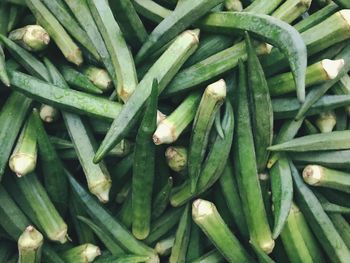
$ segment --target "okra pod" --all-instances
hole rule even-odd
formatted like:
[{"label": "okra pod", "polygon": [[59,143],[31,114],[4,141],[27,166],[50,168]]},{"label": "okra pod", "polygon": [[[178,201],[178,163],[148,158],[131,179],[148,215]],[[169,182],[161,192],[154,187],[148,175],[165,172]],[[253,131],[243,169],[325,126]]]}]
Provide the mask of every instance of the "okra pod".
[{"label": "okra pod", "polygon": [[276,17],[277,18],[290,24],[309,9],[311,4],[312,0],[297,0],[299,1],[291,0],[287,0],[282,4],[273,12],[272,16]]},{"label": "okra pod", "polygon": [[104,92],[108,91],[113,87],[113,83],[108,73],[105,69],[98,68],[93,66],[89,66],[85,68],[84,69],[84,73],[93,84],[97,87]]},{"label": "okra pod", "polygon": [[175,236],[174,244],[173,245],[169,259],[169,263],[177,263],[186,262],[186,256],[189,242],[191,225],[190,206],[191,205],[187,204],[180,219],[178,227]]},{"label": "okra pod", "polygon": [[228,11],[237,11],[239,12],[243,10],[243,6],[241,1],[239,0],[225,0],[224,3],[225,9]]},{"label": "okra pod", "polygon": [[252,12],[262,14],[268,14],[273,13],[271,12],[275,10],[282,1],[280,0],[274,0],[267,2],[263,0],[258,0],[254,1],[251,1],[252,3],[242,11],[247,12]]},{"label": "okra pod", "polygon": [[118,24],[115,20],[112,12],[107,1],[93,0],[87,0],[91,13],[102,36],[107,49],[110,55],[111,61],[115,71],[114,75],[117,79],[117,83],[115,83],[118,95],[123,101],[129,100],[128,99],[134,91],[138,83],[136,71],[132,55],[124,39]]},{"label": "okra pod", "polygon": [[304,119],[304,124],[306,132],[307,135],[318,134],[319,132],[318,128],[310,121],[308,119]]},{"label": "okra pod", "polygon": [[83,244],[65,251],[61,254],[62,258],[63,259],[68,263],[87,263],[92,262],[96,259],[95,258],[102,254],[101,253],[100,248],[96,246],[91,244]]},{"label": "okra pod", "polygon": [[197,185],[202,164],[206,150],[208,142],[210,131],[215,119],[216,114],[219,110],[225,99],[226,95],[226,82],[222,79],[218,81],[207,86],[201,99],[199,106],[197,110],[192,129],[193,131],[190,139],[190,143],[188,157],[188,175],[190,180],[191,188],[191,192],[195,192]]},{"label": "okra pod", "polygon": [[161,189],[159,193],[155,196],[152,206],[152,219],[159,218],[157,217],[161,216],[166,209],[169,203],[170,194],[173,186],[173,181],[172,177],[169,177],[167,182],[166,183]]},{"label": "okra pod", "polygon": [[151,92],[151,84],[154,79],[158,79],[158,93],[161,93],[170,80],[176,73],[187,58],[194,52],[198,45],[199,33],[198,29],[190,31],[186,31],[176,38],[174,42],[170,46],[156,62],[138,85],[135,91],[123,107],[122,111],[114,121],[95,156],[94,162],[99,162],[113,146],[115,146],[126,134],[134,122],[133,121],[140,112]]},{"label": "okra pod", "polygon": [[306,183],[312,186],[326,187],[334,189],[348,193],[350,193],[350,174],[340,171],[326,168],[322,166],[316,165],[309,165],[304,168],[303,173],[303,178]]},{"label": "okra pod", "polygon": [[328,214],[328,215],[335,227],[338,232],[344,241],[348,248],[350,247],[350,226],[349,224],[344,217],[341,214],[333,213]]},{"label": "okra pod", "polygon": [[193,261],[192,263],[208,263],[206,262],[215,263],[220,263],[225,262],[225,259],[219,251],[215,249],[212,250],[203,255],[199,258]]},{"label": "okra pod", "polygon": [[214,204],[208,201],[202,199],[198,199],[192,203],[192,216],[194,221],[214,244],[217,248],[229,262],[252,262],[252,260],[248,254],[227,226],[221,217],[216,208]]},{"label": "okra pod", "polygon": [[259,246],[254,243],[255,242],[250,241],[250,244],[254,251],[257,257],[259,262],[264,263],[275,263],[275,261],[270,258]]},{"label": "okra pod", "polygon": [[199,91],[195,91],[188,96],[171,114],[159,123],[155,132],[153,136],[154,143],[157,145],[164,144],[169,144],[177,140],[184,130],[195,117],[196,112],[201,98],[201,94]]},{"label": "okra pod", "polygon": [[155,246],[155,251],[161,256],[165,256],[169,255],[171,251],[174,244],[175,237],[172,235],[164,239],[159,241]]},{"label": "okra pod", "polygon": [[59,118],[59,111],[55,108],[51,106],[43,104],[40,107],[39,113],[40,117],[43,121],[47,123],[51,123],[55,121]]},{"label": "okra pod", "polygon": [[326,111],[322,113],[320,113],[315,122],[316,125],[319,130],[323,133],[331,132],[335,126],[337,121],[336,118],[334,111]]},{"label": "okra pod", "polygon": [[23,128],[16,145],[14,150],[11,156],[9,161],[9,165],[12,171],[19,177],[24,176],[34,171],[36,167],[37,159],[37,137],[35,129],[34,116],[30,115],[26,123]]},{"label": "okra pod", "polygon": [[44,50],[48,45],[50,41],[50,37],[48,33],[47,33],[45,29],[38,25],[29,25],[22,28],[17,29],[13,31],[9,34],[8,38],[15,42],[24,48],[29,51],[35,52]]},{"label": "okra pod", "polygon": [[296,191],[296,199],[299,205],[301,210],[305,216],[308,221],[310,226],[324,250],[332,261],[333,262],[347,262],[348,258],[350,257],[350,253],[344,242],[329,218],[324,211],[321,205],[310,189],[304,184],[296,168],[292,162],[290,162],[291,170],[293,179],[293,183],[295,187]]},{"label": "okra pod", "polygon": [[18,245],[19,257],[18,262],[21,263],[40,263],[41,261],[41,251],[43,243],[43,237],[41,233],[32,226],[28,226],[19,238],[18,241]]},{"label": "okra pod", "polygon": [[139,239],[145,239],[148,235],[150,230],[153,186],[155,171],[155,146],[152,140],[152,135],[156,128],[156,122],[158,99],[158,84],[157,80],[153,80],[151,95],[148,101],[144,116],[140,125],[136,138],[136,143],[135,147],[132,184],[132,207],[133,213],[132,230],[135,237]]},{"label": "okra pod", "polygon": [[[9,5],[6,3],[1,3],[0,6],[0,34],[3,35],[7,35],[8,30],[7,29],[9,20],[8,11]],[[0,79],[3,84],[8,87],[10,84],[9,78],[6,70],[5,55],[3,49],[3,47],[0,43]]]},{"label": "okra pod", "polygon": [[[129,191],[123,202],[121,207],[117,215],[117,219],[127,228],[130,229],[132,225],[133,219],[132,197],[132,195],[130,191]],[[116,200],[118,203],[118,194]]]},{"label": "okra pod", "polygon": [[174,171],[180,173],[185,171],[187,167],[188,159],[188,152],[187,148],[179,146],[171,146],[166,149],[165,155],[167,162],[168,166]]},{"label": "okra pod", "polygon": [[[337,95],[341,95],[350,94],[350,76],[347,74],[345,74],[331,89],[333,93]],[[348,105],[345,109],[348,115],[350,115],[350,108]]]},{"label": "okra pod", "polygon": [[56,19],[55,17],[46,7],[40,0],[25,0],[27,6],[35,16],[39,24],[44,27],[50,36],[55,42],[62,52],[67,60],[77,65],[83,64],[83,59],[81,51],[71,38],[66,31]]},{"label": "okra pod", "polygon": [[345,214],[350,213],[350,208],[342,206],[329,202],[321,193],[314,191],[314,193],[318,199],[322,206],[324,210],[325,211],[329,214],[332,213],[336,213]]},{"label": "okra pod", "polygon": [[350,9],[350,4],[345,0],[335,0],[334,2],[338,4],[340,6],[344,8]]},{"label": "okra pod", "polygon": [[3,49],[3,48],[0,44],[0,79],[3,84],[8,87],[10,86],[10,81],[6,70],[5,55]]},{"label": "okra pod", "polygon": [[172,11],[160,5],[154,1],[150,0],[133,0],[133,4],[137,12],[146,18],[153,22],[157,23],[157,24],[161,22],[162,20],[170,15]]}]

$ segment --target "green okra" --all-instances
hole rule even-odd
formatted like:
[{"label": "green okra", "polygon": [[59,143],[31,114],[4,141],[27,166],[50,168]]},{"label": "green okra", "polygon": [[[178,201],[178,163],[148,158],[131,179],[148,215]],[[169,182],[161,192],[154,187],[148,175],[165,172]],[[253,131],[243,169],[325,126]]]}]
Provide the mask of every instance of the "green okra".
[{"label": "green okra", "polygon": [[133,5],[133,2],[120,0],[115,1],[109,1],[111,9],[114,14],[122,32],[128,44],[132,45],[133,47],[138,48],[144,43],[147,38],[148,34],[146,30]]},{"label": "green okra", "polygon": [[59,111],[55,108],[51,106],[43,104],[40,107],[39,113],[40,117],[43,121],[47,123],[51,123],[55,121],[59,118]]},{"label": "green okra", "polygon": [[[308,109],[304,115],[308,116],[313,115],[319,114],[326,111],[329,111],[349,105],[349,101],[350,95],[324,95]],[[295,118],[299,119],[305,117],[298,117],[298,112],[300,108],[300,102],[295,98],[277,98],[272,100],[274,114],[274,118],[276,119]]]},{"label": "green okra", "polygon": [[170,196],[173,185],[173,178],[171,177],[169,177],[167,182],[166,183],[155,197],[152,206],[152,215],[151,213],[152,219],[155,219],[162,215],[166,209],[169,203]]},{"label": "green okra", "polygon": [[150,97],[141,123],[137,133],[135,146],[132,185],[132,208],[133,212],[132,229],[134,236],[139,239],[145,239],[149,234],[151,221],[153,184],[155,175],[155,146],[152,140],[152,135],[156,128],[156,122],[158,99],[158,84],[157,80],[153,80],[151,95]]},{"label": "green okra", "polygon": [[99,60],[100,58],[98,53],[96,49],[90,40],[87,34],[80,26],[73,16],[68,10],[63,0],[44,0],[42,1],[60,23],[71,35],[78,42],[92,54],[95,59]]},{"label": "green okra", "polygon": [[171,170],[175,171],[180,173],[185,171],[187,167],[188,159],[188,151],[186,147],[176,146],[169,146],[166,150],[165,155],[167,163]]},{"label": "green okra", "polygon": [[293,179],[294,189],[296,189],[296,200],[299,205],[301,210],[306,218],[309,224],[325,252],[333,262],[347,262],[347,260],[350,256],[350,253],[344,242],[327,215],[324,211],[321,205],[315,196],[312,192],[303,182],[296,168],[292,162],[290,162],[291,170]]},{"label": "green okra", "polygon": [[251,258],[233,234],[229,229],[221,217],[216,208],[214,204],[208,201],[202,199],[198,199],[192,203],[192,216],[194,221],[214,244],[217,248],[229,262],[252,262]]},{"label": "green okra", "polygon": [[169,255],[171,251],[174,244],[175,236],[171,235],[170,236],[157,242],[157,243],[155,246],[155,251],[161,256],[165,256]]},{"label": "green okra", "polygon": [[336,229],[344,241],[347,247],[349,248],[350,246],[350,226],[349,224],[344,217],[341,214],[333,213],[328,214],[328,215]]},{"label": "green okra", "polygon": [[29,51],[35,52],[44,50],[49,44],[50,42],[50,37],[48,33],[47,33],[45,29],[38,25],[29,25],[22,28],[17,29],[9,33],[8,38],[13,41],[15,42],[24,48]]},{"label": "green okra", "polygon": [[93,0],[87,0],[91,13],[102,36],[108,52],[109,52],[112,64],[114,68],[115,72],[112,76],[116,76],[117,80],[116,87],[119,98],[125,101],[129,98],[134,91],[138,83],[136,71],[132,55],[124,39],[118,24],[115,20],[113,14],[107,1]]},{"label": "green okra", "polygon": [[[312,65],[307,68],[305,78],[305,84],[307,88],[313,85],[319,84],[328,80],[331,80],[337,77],[338,74],[344,65],[344,59],[334,60],[325,59]],[[284,73],[280,74],[268,79],[268,85],[271,96],[277,96],[292,92],[296,89],[293,83],[293,76],[291,72],[287,72],[289,73]]]},{"label": "green okra", "polygon": [[18,241],[18,245],[19,257],[18,262],[21,263],[40,263],[41,261],[41,251],[44,240],[42,234],[32,226],[28,226],[19,238]]},{"label": "green okra", "polygon": [[97,256],[98,257],[101,253],[100,248],[92,244],[83,244],[76,247],[70,249],[61,253],[61,257],[68,263],[86,263],[93,262]]},{"label": "green okra", "polygon": [[10,86],[10,81],[6,70],[5,57],[5,55],[2,47],[0,44],[0,79],[3,84],[8,87]]},{"label": "green okra", "polygon": [[308,119],[304,119],[304,124],[305,130],[307,135],[310,135],[319,133],[319,131],[317,127],[310,121]]},{"label": "green okra", "polygon": [[214,7],[219,4],[223,0],[202,0],[200,1],[196,0],[194,1],[185,1],[180,5],[177,6],[175,10],[160,23],[152,32],[147,38],[147,39],[139,51],[135,58],[135,62],[138,64],[143,61],[152,53],[164,45],[171,40],[177,35],[184,30],[191,24],[199,18],[208,12]]},{"label": "green okra", "polygon": [[10,8],[8,22],[7,28],[7,32],[9,32],[13,30],[19,23],[21,21],[19,21],[22,17],[24,13],[25,9],[26,8],[14,5],[11,5]]},{"label": "green okra", "polygon": [[223,195],[230,213],[232,216],[234,221],[238,228],[241,235],[247,239],[249,238],[248,228],[244,216],[242,204],[241,199],[239,195],[239,191],[236,180],[234,176],[232,164],[228,161],[226,165],[225,169],[220,177],[219,182]]},{"label": "green okra", "polygon": [[82,28],[87,34],[91,42],[95,48],[100,57],[100,59],[109,73],[115,85],[117,84],[117,81],[115,73],[110,54],[109,54],[105,43],[90,11],[86,0],[63,0],[67,5]]},{"label": "green okra", "polygon": [[21,126],[24,121],[32,101],[21,94],[14,91],[8,98],[1,110],[0,117],[0,140],[2,143],[2,149],[0,152],[0,180],[5,172],[11,152],[12,148],[14,145],[16,138],[20,131]]},{"label": "green okra", "polygon": [[345,8],[350,9],[350,4],[345,0],[335,0],[334,2],[336,3],[343,8]]},{"label": "green okra", "polygon": [[325,198],[325,196],[319,192],[314,191],[314,193],[321,204],[324,210],[325,211],[329,214],[332,213],[336,213],[345,214],[350,213],[350,208],[342,206],[329,202],[327,198]]},{"label": "green okra", "polygon": [[45,263],[65,263],[57,253],[49,244],[45,243],[44,243],[43,247],[42,256],[42,261]]},{"label": "green okra", "polygon": [[322,187],[326,187],[334,189],[348,193],[350,193],[350,174],[340,171],[331,169],[318,165],[309,165],[304,168],[303,173],[303,178],[306,183],[312,186]]},{"label": "green okra", "polygon": [[26,214],[50,240],[64,244],[67,240],[67,225],[59,214],[49,197],[46,191],[34,172],[21,178],[13,178],[13,176],[9,176],[4,180],[4,184],[20,207]]},{"label": "green okra", "polygon": [[154,143],[157,145],[164,144],[169,144],[177,140],[178,138],[189,124],[190,124],[195,117],[199,103],[201,98],[201,94],[198,90],[188,95],[183,101],[172,113],[159,123],[155,132],[153,136]]},{"label": "green okra", "polygon": [[77,65],[83,64],[83,59],[81,51],[71,38],[66,31],[56,19],[55,17],[46,7],[40,0],[25,0],[27,6],[31,11],[40,25],[43,26],[50,36],[55,42],[62,52],[67,60]]},{"label": "green okra", "polygon": [[251,103],[250,109],[253,117],[251,118],[255,144],[256,162],[258,172],[264,172],[268,160],[269,152],[265,149],[272,144],[273,130],[273,112],[271,99],[267,82],[262,68],[256,53],[253,47],[249,34],[245,32],[245,41],[247,49],[247,71],[249,96]]},{"label": "green okra", "polygon": [[91,218],[94,223],[99,226],[104,230],[109,232],[109,233],[117,242],[123,250],[130,252],[134,254],[141,255],[150,256],[148,263],[157,262],[159,260],[157,255],[155,255],[153,249],[152,249],[135,239],[132,234],[128,231],[117,221],[111,216],[107,210],[103,207],[67,172],[68,177],[74,194],[78,197],[84,208]]},{"label": "green okra", "polygon": [[247,89],[246,70],[244,65],[240,61],[239,70],[239,89],[237,92],[238,103],[236,109],[235,115],[237,116],[236,121],[235,141],[234,145],[235,171],[243,207],[243,211],[246,219],[251,240],[253,240],[264,251],[269,253],[273,250],[274,244],[269,225],[268,226],[267,216],[262,198],[262,194],[258,178],[258,172],[256,162],[252,129],[250,118]]},{"label": "green okra", "polygon": [[273,12],[278,6],[283,1],[279,0],[274,0],[267,2],[263,0],[257,0],[253,2],[244,9],[242,10],[245,12],[252,12],[260,14],[269,14]]},{"label": "green okra", "polygon": [[92,230],[98,237],[101,241],[112,254],[113,255],[117,255],[122,254],[125,252],[124,251],[108,233],[95,224],[89,219],[82,216],[77,216],[77,218]]},{"label": "green okra", "polygon": [[326,111],[324,112],[319,114],[315,121],[315,124],[322,134],[323,133],[331,132],[335,126],[337,121],[336,116],[334,111]]},{"label": "green okra", "polygon": [[224,133],[224,138],[217,134],[216,130],[213,128],[213,141],[210,145],[210,148],[207,156],[203,164],[202,170],[199,179],[196,192],[192,193],[189,179],[181,185],[173,189],[171,194],[170,201],[173,206],[180,206],[182,205],[194,197],[204,192],[208,189],[217,181],[224,170],[226,165],[227,160],[231,149],[233,135],[234,123],[234,115],[232,107],[228,101],[226,101],[225,108],[225,113],[222,120],[221,125],[223,129]]},{"label": "green okra", "polygon": [[335,131],[331,132],[304,136],[293,139],[286,142],[269,147],[269,150],[274,151],[293,151],[298,152],[315,151],[336,150],[349,149],[350,145],[347,140],[350,135],[350,131],[346,130],[347,131]]},{"label": "green okra", "polygon": [[104,92],[109,91],[113,86],[113,82],[108,73],[105,69],[100,68],[93,66],[89,66],[85,68],[84,68],[83,72],[94,85]]},{"label": "green okra", "polygon": [[259,261],[259,262],[264,263],[274,263],[275,261],[270,258],[261,248],[254,243],[255,242],[250,241],[250,244],[254,251]]},{"label": "green okra", "polygon": [[158,79],[158,93],[161,93],[170,80],[176,73],[187,58],[194,52],[198,45],[199,31],[198,29],[190,31],[186,31],[179,35],[175,40],[151,68],[139,84],[133,94],[125,104],[121,112],[114,121],[95,156],[94,162],[99,162],[113,146],[115,146],[127,133],[135,122],[135,118],[140,112],[151,92],[151,84],[154,79]]},{"label": "green okra", "polygon": [[203,244],[202,240],[202,236],[203,236],[200,228],[192,221],[191,223],[191,227],[190,238],[186,255],[186,260],[187,262],[191,262],[201,256],[203,252],[204,248],[202,245]]},{"label": "green okra", "polygon": [[[122,204],[120,209],[117,215],[118,220],[127,228],[130,229],[132,225],[133,219],[132,197],[132,195],[130,191],[129,191],[123,203]],[[116,199],[118,198],[118,194],[117,197]],[[119,200],[115,200],[118,201],[120,201]]]},{"label": "green okra", "polygon": [[190,237],[191,223],[190,208],[190,204],[187,204],[180,219],[178,227],[176,231],[174,243],[172,247],[171,253],[169,258],[169,262],[171,263],[175,263],[186,262],[186,256]]},{"label": "green okra", "polygon": [[270,170],[270,174],[272,197],[273,206],[274,222],[273,235],[271,236],[275,239],[279,236],[286,222],[292,206],[293,192],[293,186],[290,168],[288,158],[285,156],[280,156],[280,157],[274,166]]},{"label": "green okra", "polygon": [[73,86],[79,90],[87,92],[94,94],[102,94],[102,91],[95,84],[90,81],[89,77],[83,74],[69,65],[61,65],[60,67],[60,71],[64,78],[69,84]]},{"label": "green okra", "polygon": [[228,11],[238,11],[238,12],[243,10],[243,6],[241,1],[239,0],[225,0],[224,3],[225,9]]},{"label": "green okra", "polygon": [[24,176],[34,171],[36,167],[37,159],[37,136],[35,128],[34,116],[30,115],[22,130],[12,154],[10,157],[9,162],[10,169],[19,177]]},{"label": "green okra", "polygon": [[297,0],[299,1],[291,0],[287,0],[282,4],[273,12],[272,16],[276,17],[277,18],[290,24],[309,9],[311,4],[312,0]]},{"label": "green okra", "polygon": [[[0,34],[3,35],[7,35],[7,28],[9,20],[8,11],[9,5],[6,3],[0,3]],[[6,68],[5,57],[3,47],[0,43],[0,80],[5,86],[9,87],[10,83]]]},{"label": "green okra", "polygon": [[[345,74],[336,84],[335,83],[331,89],[334,94],[339,95],[343,95],[350,94],[350,76],[347,74]],[[350,115],[350,108],[349,106],[345,107],[345,108],[347,115]]]},{"label": "green okra", "polygon": [[219,251],[215,249],[213,249],[192,262],[193,263],[204,263],[208,262],[213,263],[220,263],[225,262],[225,259]]},{"label": "green okra", "polygon": [[204,92],[199,105],[195,116],[192,130],[193,130],[190,140],[190,143],[188,155],[188,175],[190,180],[191,188],[191,192],[195,192],[201,170],[202,163],[204,159],[206,150],[208,144],[209,136],[216,114],[219,110],[225,99],[226,95],[226,82],[222,79],[209,85],[208,85]]},{"label": "green okra", "polygon": [[133,4],[136,10],[139,14],[153,22],[157,23],[157,24],[161,22],[162,20],[170,15],[172,11],[160,5],[154,1],[148,0],[133,0]]}]

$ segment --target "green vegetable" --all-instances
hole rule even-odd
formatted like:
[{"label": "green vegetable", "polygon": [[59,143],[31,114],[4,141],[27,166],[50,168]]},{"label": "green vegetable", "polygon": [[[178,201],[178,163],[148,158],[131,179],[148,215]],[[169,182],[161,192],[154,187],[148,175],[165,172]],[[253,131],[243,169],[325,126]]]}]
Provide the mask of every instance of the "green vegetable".
[{"label": "green vegetable", "polygon": [[215,249],[214,249],[205,254],[199,258],[193,261],[192,263],[207,263],[205,262],[218,263],[225,262],[225,259],[220,252]]},{"label": "green vegetable", "polygon": [[188,160],[188,152],[187,148],[179,146],[169,146],[166,150],[165,155],[167,162],[168,165],[173,171],[181,173],[186,171]]},{"label": "green vegetable", "polygon": [[113,84],[113,83],[108,73],[105,69],[98,68],[93,66],[89,66],[84,69],[84,73],[93,84],[103,91],[103,92],[108,91],[112,88]]},{"label": "green vegetable", "polygon": [[327,112],[320,113],[315,122],[316,125],[319,130],[323,133],[331,132],[335,126],[336,124],[336,116],[334,112],[335,111],[325,111]]},{"label": "green vegetable", "polygon": [[173,186],[173,178],[171,177],[169,177],[167,182],[155,197],[152,206],[152,217],[153,219],[157,218],[163,214],[167,207],[169,203],[170,194]]},{"label": "green vegetable", "polygon": [[312,0],[297,0],[299,1],[291,0],[287,0],[282,4],[273,12],[272,16],[276,17],[277,18],[290,24],[309,9],[312,2]]},{"label": "green vegetable", "polygon": [[172,11],[166,8],[151,0],[133,0],[133,4],[137,12],[151,21],[156,23],[160,23],[163,19],[169,16],[172,12]]},{"label": "green vegetable", "polygon": [[96,246],[91,244],[83,244],[65,251],[61,254],[62,258],[63,259],[68,263],[86,263],[93,262],[97,256],[101,255],[101,253],[100,248]]},{"label": "green vegetable", "polygon": [[40,117],[43,121],[47,123],[51,123],[55,121],[59,118],[59,111],[55,108],[51,106],[43,104],[40,107],[39,113]]},{"label": "green vegetable", "polygon": [[350,226],[346,220],[341,214],[332,213],[327,215],[329,216],[329,217],[340,235],[349,249],[350,246]]},{"label": "green vegetable", "polygon": [[35,52],[44,50],[48,45],[50,41],[50,37],[46,31],[45,30],[45,29],[38,25],[28,25],[28,26],[14,30],[15,31],[10,32],[8,38],[17,43],[29,51]]},{"label": "green vegetable", "polygon": [[18,261],[20,263],[40,263],[41,261],[41,251],[43,243],[43,235],[32,226],[28,226],[19,238],[18,241],[19,258]]},{"label": "green vegetable", "polygon": [[175,237],[172,235],[158,242],[157,243],[155,247],[155,251],[161,256],[165,256],[169,255],[171,251],[174,244]]}]

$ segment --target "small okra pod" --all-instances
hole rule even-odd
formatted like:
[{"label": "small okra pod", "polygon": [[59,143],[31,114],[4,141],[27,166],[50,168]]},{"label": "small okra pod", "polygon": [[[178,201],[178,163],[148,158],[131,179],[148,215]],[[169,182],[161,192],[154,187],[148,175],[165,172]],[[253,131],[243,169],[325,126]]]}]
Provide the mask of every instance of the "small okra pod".
[{"label": "small okra pod", "polygon": [[328,111],[320,114],[317,118],[315,122],[316,125],[321,132],[322,133],[327,133],[332,131],[336,124],[336,116],[334,111]]},{"label": "small okra pod", "polygon": [[188,157],[188,151],[186,147],[176,146],[171,146],[166,149],[165,155],[167,163],[171,170],[172,170],[179,173],[183,172],[187,167]]},{"label": "small okra pod", "polygon": [[18,177],[24,176],[34,171],[36,166],[37,160],[37,154],[38,150],[37,143],[37,137],[35,129],[34,118],[31,114],[23,128],[16,145],[14,150],[11,156],[9,161],[9,165],[12,171],[15,172]]},{"label": "small okra pod", "polygon": [[59,111],[55,108],[51,106],[43,104],[40,107],[39,113],[40,117],[43,121],[47,123],[51,123],[55,121],[59,118]]},{"label": "small okra pod", "polygon": [[44,28],[38,25],[28,25],[24,27],[17,29],[9,33],[8,38],[15,42],[27,50],[33,52],[41,51],[45,49],[48,45],[50,42],[50,37],[49,35]]},{"label": "small okra pod", "polygon": [[89,263],[94,261],[96,257],[100,256],[101,254],[100,248],[96,246],[91,244],[83,244],[65,251],[61,254],[62,258],[64,259],[66,263]]},{"label": "small okra pod", "polygon": [[191,191],[195,192],[197,185],[202,164],[205,154],[208,142],[210,131],[215,119],[216,114],[220,108],[224,101],[226,96],[226,82],[222,79],[218,81],[209,85],[205,90],[196,113],[193,126],[188,155],[188,174],[190,179],[191,185]]},{"label": "small okra pod", "polygon": [[157,242],[155,246],[155,251],[161,256],[165,256],[169,255],[171,251],[174,244],[175,238],[176,237],[172,235],[168,237]]},{"label": "small okra pod", "polygon": [[109,91],[113,86],[113,82],[108,73],[105,69],[100,68],[93,66],[89,66],[85,68],[84,68],[83,72],[93,84],[104,92]]},{"label": "small okra pod", "polygon": [[309,165],[304,168],[303,173],[303,178],[306,183],[312,186],[325,187],[334,189],[348,193],[350,193],[350,174],[340,171],[331,169],[318,165]]},{"label": "small okra pod", "polygon": [[192,216],[195,223],[197,224],[216,247],[229,262],[253,262],[251,258],[237,239],[225,223],[218,212],[214,204],[208,201],[200,199],[198,199],[193,202],[192,207]]},{"label": "small okra pod", "polygon": [[40,263],[41,261],[41,252],[44,239],[43,238],[42,234],[32,226],[28,226],[19,238],[18,241],[18,246],[19,256],[18,263]]},{"label": "small okra pod", "polygon": [[170,115],[163,120],[159,122],[158,126],[153,136],[154,143],[157,145],[164,144],[169,144],[177,140],[187,126],[192,122],[195,117],[196,112],[201,98],[201,92],[197,91],[190,94]]}]

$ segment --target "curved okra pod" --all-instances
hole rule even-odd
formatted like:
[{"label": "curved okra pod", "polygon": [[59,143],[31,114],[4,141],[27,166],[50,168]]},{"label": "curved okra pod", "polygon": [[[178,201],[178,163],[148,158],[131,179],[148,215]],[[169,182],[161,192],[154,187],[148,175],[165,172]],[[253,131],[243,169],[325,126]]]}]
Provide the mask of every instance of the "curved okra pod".
[{"label": "curved okra pod", "polygon": [[91,244],[83,244],[65,251],[61,254],[62,259],[63,259],[68,263],[89,263],[94,261],[96,257],[100,256],[101,254],[100,248],[96,246]]},{"label": "curved okra pod", "polygon": [[69,61],[79,66],[79,65],[83,63],[83,59],[81,51],[71,38],[66,31],[56,19],[52,14],[40,0],[25,0],[26,4],[36,18],[39,24],[43,26],[60,49],[68,61]]},{"label": "curved okra pod", "polygon": [[24,176],[34,171],[36,167],[37,159],[37,136],[35,127],[35,123],[34,116],[30,115],[26,123],[23,128],[13,152],[11,156],[9,161],[9,165],[12,171],[19,177]]},{"label": "curved okra pod", "polygon": [[286,156],[280,156],[280,157],[274,166],[270,169],[271,186],[273,207],[274,221],[273,238],[276,239],[282,231],[286,221],[291,208],[293,196],[293,186],[289,162]]},{"label": "curved okra pod", "polygon": [[194,52],[198,45],[199,39],[199,30],[189,30],[179,35],[169,47],[151,68],[138,85],[134,93],[124,105],[121,112],[114,121],[95,156],[94,162],[99,162],[106,154],[110,150],[125,136],[134,123],[136,118],[142,109],[151,92],[151,85],[153,80],[157,79],[159,84],[158,89],[159,94],[163,91],[165,87],[190,55]]},{"label": "curved okra pod", "polygon": [[309,165],[304,168],[303,173],[303,178],[306,183],[312,186],[322,187],[326,187],[334,189],[348,193],[350,193],[350,174],[340,171],[331,169],[318,165]]},{"label": "curved okra pod", "polygon": [[169,144],[177,140],[178,138],[184,130],[195,117],[199,103],[201,98],[201,93],[198,91],[196,91],[187,96],[180,105],[167,117],[159,123],[155,132],[153,136],[154,143],[157,145],[164,144]]},{"label": "curved okra pod", "polygon": [[194,121],[190,143],[188,157],[188,175],[190,180],[191,188],[191,192],[195,192],[201,170],[202,163],[205,155],[211,129],[215,119],[216,114],[220,108],[224,101],[226,96],[226,82],[222,79],[218,81],[207,86],[202,97],[198,108],[196,114]]},{"label": "curved okra pod", "polygon": [[115,20],[111,9],[107,1],[93,0],[87,0],[91,13],[102,36],[107,49],[110,55],[111,61],[115,72],[114,74],[117,79],[116,87],[119,98],[125,101],[129,98],[134,91],[138,83],[136,71],[132,55],[124,39],[118,24]]},{"label": "curved okra pod", "polygon": [[43,242],[43,237],[41,233],[32,226],[28,226],[19,238],[18,241],[18,246],[19,256],[18,263],[40,263],[41,261],[41,253]]},{"label": "curved okra pod", "polygon": [[153,185],[155,173],[155,146],[152,140],[152,135],[156,128],[157,109],[158,101],[158,84],[157,80],[154,80],[152,86],[151,96],[150,96],[146,110],[136,137],[136,140],[134,154],[134,159],[132,183],[132,211],[133,209],[132,231],[135,237],[139,239],[144,239],[149,235],[151,219]]},{"label": "curved okra pod", "polygon": [[254,146],[254,142],[250,120],[246,74],[245,66],[241,62],[239,66],[239,89],[237,92],[237,96],[238,102],[236,110],[236,127],[235,135],[236,140],[234,144],[235,170],[244,213],[248,227],[251,241],[252,240],[265,252],[270,253],[274,246],[274,241],[273,241],[262,197],[262,194],[259,182]]},{"label": "curved okra pod", "polygon": [[308,221],[309,225],[312,229],[317,238],[324,250],[327,254],[334,262],[347,262],[350,257],[350,251],[346,246],[344,242],[327,215],[324,211],[321,205],[315,196],[312,192],[303,182],[296,168],[292,162],[290,162],[291,169],[293,180],[294,187],[296,194],[296,199],[299,205],[301,210]]},{"label": "curved okra pod", "polygon": [[195,223],[199,226],[209,239],[213,242],[216,247],[223,255],[229,262],[253,262],[251,258],[225,223],[218,212],[214,204],[208,201],[200,199],[198,199],[192,203],[192,216]]}]

